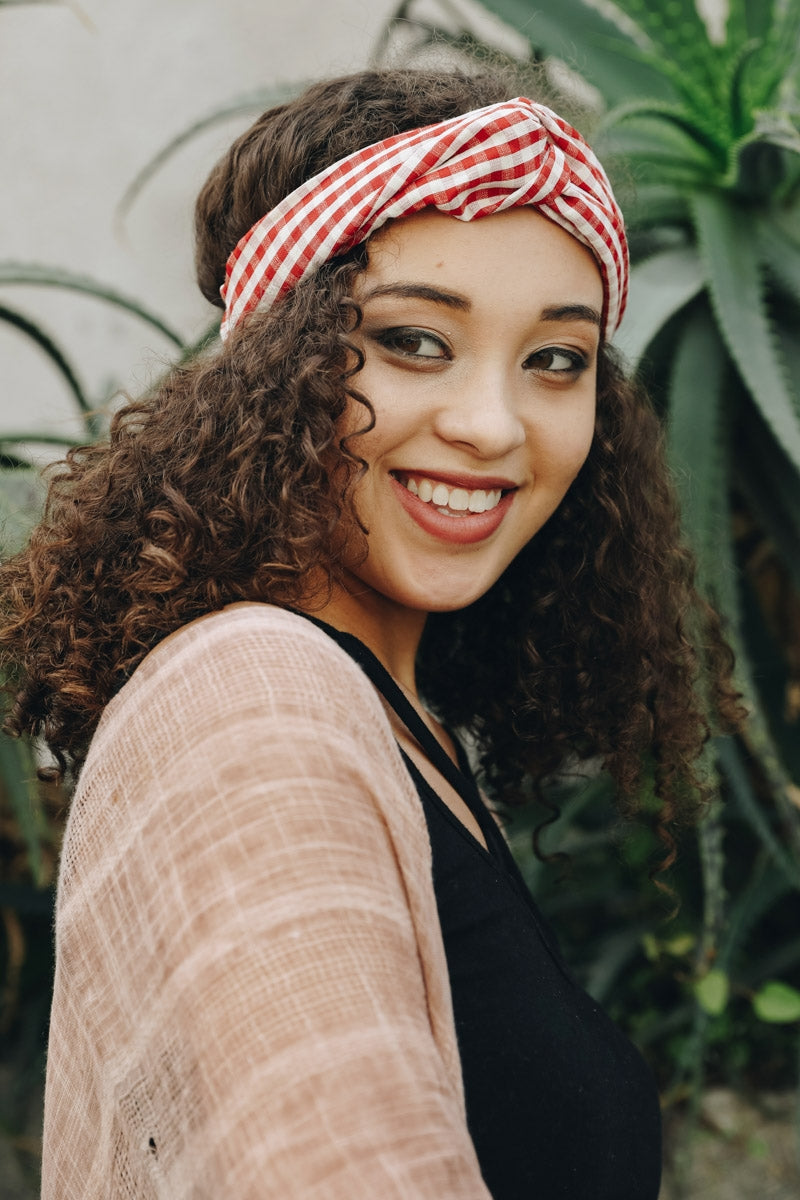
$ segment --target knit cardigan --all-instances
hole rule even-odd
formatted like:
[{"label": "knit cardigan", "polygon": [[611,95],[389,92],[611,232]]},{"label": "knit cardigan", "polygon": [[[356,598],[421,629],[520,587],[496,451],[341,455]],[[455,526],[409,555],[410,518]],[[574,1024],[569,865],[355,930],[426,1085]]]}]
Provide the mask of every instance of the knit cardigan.
[{"label": "knit cardigan", "polygon": [[351,659],[315,625],[285,610],[248,602],[202,618],[174,633],[151,652],[106,709],[91,745],[69,815],[59,877],[56,919],[56,971],[47,1066],[43,1155],[43,1200],[262,1200],[267,1197],[331,1200],[488,1200],[466,1124],[448,978],[432,882],[430,845],[420,804],[375,689]]}]

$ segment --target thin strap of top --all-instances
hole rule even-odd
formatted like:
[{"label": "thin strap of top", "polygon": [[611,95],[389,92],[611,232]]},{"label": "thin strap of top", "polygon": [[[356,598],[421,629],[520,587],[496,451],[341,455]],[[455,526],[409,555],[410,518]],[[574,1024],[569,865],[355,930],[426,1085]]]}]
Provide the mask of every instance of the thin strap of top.
[{"label": "thin strap of top", "polygon": [[[387,670],[370,649],[353,635],[339,630],[320,620],[303,613],[310,620],[336,641],[358,664],[395,712],[434,767],[463,800],[477,820],[486,841],[486,849],[492,858],[499,861],[506,870],[510,870],[518,884],[518,873],[509,849],[475,782],[466,754],[459,740],[448,730],[458,756],[458,767],[453,761]],[[421,774],[418,768],[401,747],[401,753],[418,787],[422,785],[439,806],[443,803]],[[527,899],[527,888],[521,888]],[[478,841],[474,844],[483,850]]]}]

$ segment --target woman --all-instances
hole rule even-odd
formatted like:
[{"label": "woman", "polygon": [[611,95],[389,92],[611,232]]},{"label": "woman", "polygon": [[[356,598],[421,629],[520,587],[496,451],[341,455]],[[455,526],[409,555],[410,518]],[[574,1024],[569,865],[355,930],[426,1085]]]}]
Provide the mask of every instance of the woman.
[{"label": "woman", "polygon": [[602,169],[578,134],[546,108],[518,98],[495,76],[373,71],[321,85],[259,119],[215,169],[197,204],[198,274],[205,295],[224,304],[223,346],[116,416],[108,443],[70,453],[28,550],[3,569],[3,645],[19,689],[9,727],[43,734],[61,769],[82,766],[66,836],[58,896],[56,980],[48,1060],[43,1173],[45,1197],[554,1197],[656,1200],[659,1180],[659,1113],[653,1081],[635,1050],[571,978],[475,785],[454,729],[470,735],[487,788],[502,802],[577,756],[601,758],[631,809],[645,756],[653,762],[663,835],[698,802],[693,766],[709,728],[693,690],[699,666],[686,629],[704,632],[709,688],[723,717],[736,716],[717,628],[693,592],[650,410],[621,374],[607,345],[624,307],[628,265],[621,217]]}]

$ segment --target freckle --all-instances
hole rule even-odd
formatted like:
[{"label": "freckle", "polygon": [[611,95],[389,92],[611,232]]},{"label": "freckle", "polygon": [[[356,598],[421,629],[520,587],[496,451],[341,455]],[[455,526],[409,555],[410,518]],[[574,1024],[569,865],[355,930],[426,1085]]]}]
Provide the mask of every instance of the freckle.
[{"label": "freckle", "polygon": [[437,269],[442,268],[444,265],[444,260],[441,260],[435,264]]}]

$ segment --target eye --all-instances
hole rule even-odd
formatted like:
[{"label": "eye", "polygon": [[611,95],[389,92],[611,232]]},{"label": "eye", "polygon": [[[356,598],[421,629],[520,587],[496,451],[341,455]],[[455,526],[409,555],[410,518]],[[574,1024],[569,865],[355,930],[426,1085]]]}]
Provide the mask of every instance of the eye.
[{"label": "eye", "polygon": [[523,364],[524,368],[562,377],[577,376],[589,366],[587,358],[583,353],[559,347],[546,347],[528,356]]},{"label": "eye", "polygon": [[379,344],[389,350],[403,357],[421,359],[445,359],[449,357],[448,349],[440,339],[428,331],[411,327],[399,327],[382,331],[376,338]]}]

